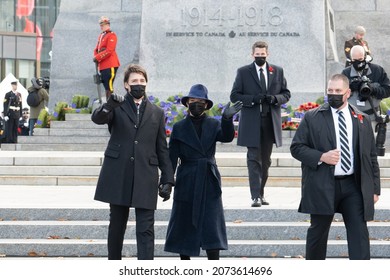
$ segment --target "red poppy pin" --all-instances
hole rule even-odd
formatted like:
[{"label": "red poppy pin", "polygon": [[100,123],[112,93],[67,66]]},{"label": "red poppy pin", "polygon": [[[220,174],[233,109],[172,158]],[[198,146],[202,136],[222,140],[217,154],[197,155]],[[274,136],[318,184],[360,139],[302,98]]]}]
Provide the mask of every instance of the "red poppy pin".
[{"label": "red poppy pin", "polygon": [[273,70],[272,66],[269,66],[268,70],[269,72],[269,74],[273,74],[274,68]]},{"label": "red poppy pin", "polygon": [[358,114],[358,118],[361,124],[362,122],[363,124],[363,118],[362,114]]},{"label": "red poppy pin", "polygon": [[361,124],[362,122],[363,124],[363,115],[361,114],[356,115],[356,114],[353,110],[352,113],[353,117],[358,118]]}]

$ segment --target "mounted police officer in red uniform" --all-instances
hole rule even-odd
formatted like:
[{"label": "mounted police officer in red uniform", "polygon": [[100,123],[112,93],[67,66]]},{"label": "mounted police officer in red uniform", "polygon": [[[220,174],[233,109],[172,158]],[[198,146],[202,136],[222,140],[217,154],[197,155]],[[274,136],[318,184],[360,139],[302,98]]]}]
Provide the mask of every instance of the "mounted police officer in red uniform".
[{"label": "mounted police officer in red uniform", "polygon": [[97,44],[94,50],[94,56],[93,61],[98,64],[98,69],[100,73],[102,82],[106,92],[106,101],[113,92],[113,84],[116,74],[118,68],[120,64],[116,51],[117,37],[115,33],[110,30],[110,20],[107,16],[102,16],[99,20],[100,27],[103,32],[99,35]]}]

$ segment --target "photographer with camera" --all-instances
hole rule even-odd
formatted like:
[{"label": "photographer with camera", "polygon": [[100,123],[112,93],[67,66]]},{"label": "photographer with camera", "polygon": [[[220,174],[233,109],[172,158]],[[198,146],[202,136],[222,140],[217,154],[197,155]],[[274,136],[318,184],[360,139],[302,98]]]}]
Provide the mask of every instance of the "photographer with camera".
[{"label": "photographer with camera", "polygon": [[49,80],[45,78],[39,78],[33,77],[31,80],[32,85],[28,89],[28,93],[27,102],[30,107],[29,131],[29,136],[33,136],[34,127],[36,122],[37,122],[40,111],[46,107],[48,103],[49,97],[47,90],[49,86]]},{"label": "photographer with camera", "polygon": [[386,115],[381,115],[380,106],[381,100],[390,96],[390,81],[383,67],[366,61],[366,54],[365,50],[362,46],[359,45],[352,47],[351,52],[352,65],[344,69],[341,73],[347,76],[350,82],[350,88],[352,92],[351,96],[348,101],[370,117],[374,130],[377,134],[376,139],[377,150],[379,156],[383,156],[385,152],[384,143],[386,139],[386,125],[389,121],[389,117]]}]

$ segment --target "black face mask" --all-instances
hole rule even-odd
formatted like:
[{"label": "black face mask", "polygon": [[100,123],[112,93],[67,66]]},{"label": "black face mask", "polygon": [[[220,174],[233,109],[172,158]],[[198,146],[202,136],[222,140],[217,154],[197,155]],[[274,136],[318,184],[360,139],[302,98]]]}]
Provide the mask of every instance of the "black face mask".
[{"label": "black face mask", "polygon": [[328,102],[329,104],[332,108],[337,109],[341,107],[344,103],[343,99],[344,95],[334,94],[328,94]]},{"label": "black face mask", "polygon": [[361,70],[365,69],[366,65],[366,61],[365,60],[361,61],[357,60],[354,60],[352,63],[352,64],[356,71],[363,71]]},{"label": "black face mask", "polygon": [[130,95],[134,97],[136,99],[140,99],[145,95],[145,91],[146,87],[145,85],[130,85]]},{"label": "black face mask", "polygon": [[205,109],[205,104],[200,102],[191,102],[193,103],[189,103],[188,107],[190,112],[192,116],[197,117],[201,116],[204,113]]},{"label": "black face mask", "polygon": [[255,63],[260,67],[264,65],[266,61],[266,57],[255,57]]}]

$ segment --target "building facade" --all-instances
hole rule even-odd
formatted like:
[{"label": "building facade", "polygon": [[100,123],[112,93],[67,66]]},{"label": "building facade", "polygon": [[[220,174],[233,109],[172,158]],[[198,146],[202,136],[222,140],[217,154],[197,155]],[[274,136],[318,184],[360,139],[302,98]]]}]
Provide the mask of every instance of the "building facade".
[{"label": "building facade", "polygon": [[53,36],[53,28],[59,13],[60,0],[0,0],[0,81],[11,72],[20,82],[25,87],[30,86],[30,81],[32,77],[50,77],[52,40]]}]

